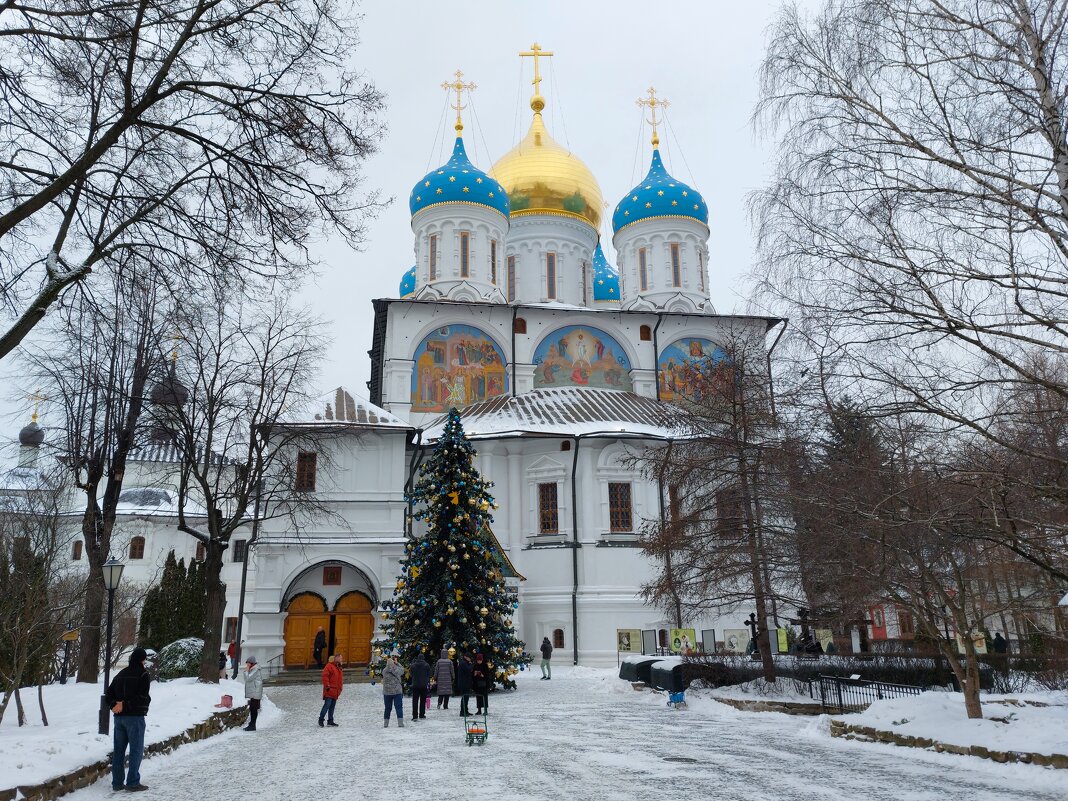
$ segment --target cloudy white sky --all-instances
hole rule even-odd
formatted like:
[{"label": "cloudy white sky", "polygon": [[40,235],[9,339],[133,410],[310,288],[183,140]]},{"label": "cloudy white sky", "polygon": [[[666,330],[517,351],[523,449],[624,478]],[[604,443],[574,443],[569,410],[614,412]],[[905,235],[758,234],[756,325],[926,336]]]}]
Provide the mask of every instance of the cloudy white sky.
[{"label": "cloudy white sky", "polygon": [[[553,136],[585,161],[597,178],[610,209],[645,174],[651,153],[647,127],[640,139],[641,111],[634,102],[652,84],[669,102],[670,133],[661,136],[668,169],[703,192],[710,210],[710,282],[712,298],[719,312],[741,311],[745,301],[742,277],[752,262],[753,239],[745,208],[747,195],[767,180],[774,148],[755,134],[749,121],[758,95],[758,72],[768,28],[782,4],[778,0],[662,2],[518,2],[457,0],[453,2],[364,3],[361,45],[352,60],[387,94],[387,135],[366,169],[367,184],[396,199],[370,226],[362,253],[331,242],[321,251],[322,270],[306,293],[307,300],[333,327],[332,345],[321,374],[324,388],[345,384],[363,394],[368,376],[373,297],[395,297],[401,274],[414,263],[407,195],[427,170],[445,162],[452,139],[452,111],[442,117],[446,95],[439,85],[459,69],[478,86],[471,98],[478,124],[467,121],[464,134],[468,152],[477,166],[487,170],[523,136],[530,121],[531,63],[516,54],[535,42],[554,53],[542,87],[547,99],[546,119]],[[609,259],[614,262],[610,230],[601,233]]]},{"label": "cloudy white sky", "polygon": [[[447,159],[452,137],[452,112],[443,115],[446,97],[440,85],[459,69],[478,86],[471,99],[475,120],[468,115],[465,134],[468,152],[477,166],[487,170],[523,136],[530,121],[531,63],[516,54],[536,42],[555,54],[543,70],[547,123],[553,136],[585,161],[597,178],[610,209],[646,173],[651,150],[636,101],[652,84],[671,104],[667,114],[671,129],[661,137],[668,170],[704,193],[710,210],[710,285],[712,298],[719,312],[741,311],[745,303],[743,277],[753,258],[753,237],[746,211],[746,197],[768,179],[774,147],[755,133],[749,121],[758,95],[758,72],[770,23],[783,4],[781,0],[677,0],[655,3],[628,0],[515,2],[511,0],[456,0],[446,3],[419,0],[403,3],[369,0],[360,6],[362,43],[352,55],[352,64],[387,95],[387,134],[366,166],[366,185],[395,200],[370,224],[364,249],[355,253],[339,239],[322,242],[318,248],[319,274],[309,277],[304,299],[332,326],[331,344],[320,375],[323,390],[342,384],[363,395],[368,377],[373,297],[396,297],[400,275],[414,262],[407,194],[424,173]],[[28,412],[21,389],[0,398],[3,439],[14,436]],[[608,258],[615,261],[608,229],[601,234]],[[798,0],[803,7],[816,8],[820,0]]]}]

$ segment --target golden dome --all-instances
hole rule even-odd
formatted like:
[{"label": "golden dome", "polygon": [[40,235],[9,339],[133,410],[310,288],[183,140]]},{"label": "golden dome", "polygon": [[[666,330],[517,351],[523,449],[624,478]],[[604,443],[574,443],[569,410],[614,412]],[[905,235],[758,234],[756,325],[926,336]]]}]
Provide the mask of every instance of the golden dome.
[{"label": "golden dome", "polygon": [[604,200],[599,185],[588,167],[576,156],[552,139],[545,126],[540,112],[536,107],[534,117],[526,137],[493,166],[490,175],[500,183],[508,194],[511,206],[510,217],[541,213],[558,214],[583,219],[599,232]]}]

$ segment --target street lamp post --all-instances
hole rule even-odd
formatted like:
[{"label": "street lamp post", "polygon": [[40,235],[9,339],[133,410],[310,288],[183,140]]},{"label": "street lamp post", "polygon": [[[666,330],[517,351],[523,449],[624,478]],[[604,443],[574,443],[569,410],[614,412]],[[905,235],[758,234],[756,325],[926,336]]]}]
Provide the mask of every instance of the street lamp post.
[{"label": "street lamp post", "polygon": [[108,594],[105,653],[105,668],[104,691],[101,696],[98,733],[106,736],[109,732],[110,722],[110,710],[107,701],[107,690],[110,684],[111,648],[113,628],[113,615],[114,595],[120,581],[124,568],[124,564],[112,556],[102,566],[103,581]]}]

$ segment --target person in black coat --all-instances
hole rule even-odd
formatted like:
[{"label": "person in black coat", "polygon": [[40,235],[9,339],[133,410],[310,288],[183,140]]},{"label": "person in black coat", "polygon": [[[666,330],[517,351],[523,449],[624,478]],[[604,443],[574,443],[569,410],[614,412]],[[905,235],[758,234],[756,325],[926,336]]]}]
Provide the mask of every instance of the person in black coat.
[{"label": "person in black coat", "polygon": [[482,714],[484,709],[488,715],[488,693],[492,686],[491,670],[487,665],[484,654],[478,653],[475,657],[475,661],[472,671],[472,684],[476,699],[476,714]]},{"label": "person in black coat", "polygon": [[464,653],[459,661],[457,673],[457,682],[456,687],[457,693],[461,695],[461,710],[460,715],[466,717],[469,713],[469,699],[473,689],[473,666],[470,654]]},{"label": "person in black coat", "polygon": [[[133,650],[128,666],[115,675],[106,692],[107,702],[114,716],[113,725],[112,790],[142,791],[149,788],[141,784],[139,769],[144,753],[145,720],[151,701],[150,691],[151,675],[144,665],[147,655],[145,649],[138,647]],[[125,770],[126,753],[129,749],[129,768]]]},{"label": "person in black coat", "polygon": [[548,638],[549,637],[545,637],[540,647],[542,657],[540,665],[542,673],[542,680],[551,680],[551,670],[550,661],[553,648]]},{"label": "person in black coat", "polygon": [[324,665],[322,655],[327,646],[325,633],[323,627],[320,626],[315,636],[313,647],[313,657],[319,669],[323,669]]},{"label": "person in black coat", "polygon": [[429,685],[432,669],[421,651],[410,666],[412,704],[412,721],[425,719],[427,703],[429,694]]}]

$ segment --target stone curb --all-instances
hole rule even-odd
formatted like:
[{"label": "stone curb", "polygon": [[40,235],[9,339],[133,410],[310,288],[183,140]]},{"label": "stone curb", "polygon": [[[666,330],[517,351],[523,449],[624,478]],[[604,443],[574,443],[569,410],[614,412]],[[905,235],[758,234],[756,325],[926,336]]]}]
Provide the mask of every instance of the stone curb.
[{"label": "stone curb", "polygon": [[[49,801],[90,785],[111,774],[111,754],[106,758],[79,768],[39,784],[18,786],[0,791],[0,801]],[[248,706],[241,706],[222,712],[213,713],[209,718],[188,728],[183,732],[161,741],[145,746],[144,758],[170,753],[183,744],[202,740],[243,724],[248,718]]]},{"label": "stone curb", "polygon": [[819,704],[809,704],[797,702],[787,702],[767,700],[746,700],[726,698],[712,696],[713,700],[730,706],[743,711],[756,712],[775,712],[793,715],[814,716],[822,714],[824,708]]},{"label": "stone curb", "polygon": [[830,724],[831,736],[867,742],[877,742],[905,747],[919,748],[944,753],[975,756],[1001,763],[1022,763],[1068,770],[1068,755],[1056,754],[1049,755],[1030,752],[1008,751],[1004,752],[992,750],[982,746],[962,746],[945,743],[928,738],[918,737],[851,724],[844,721],[831,719]]}]

